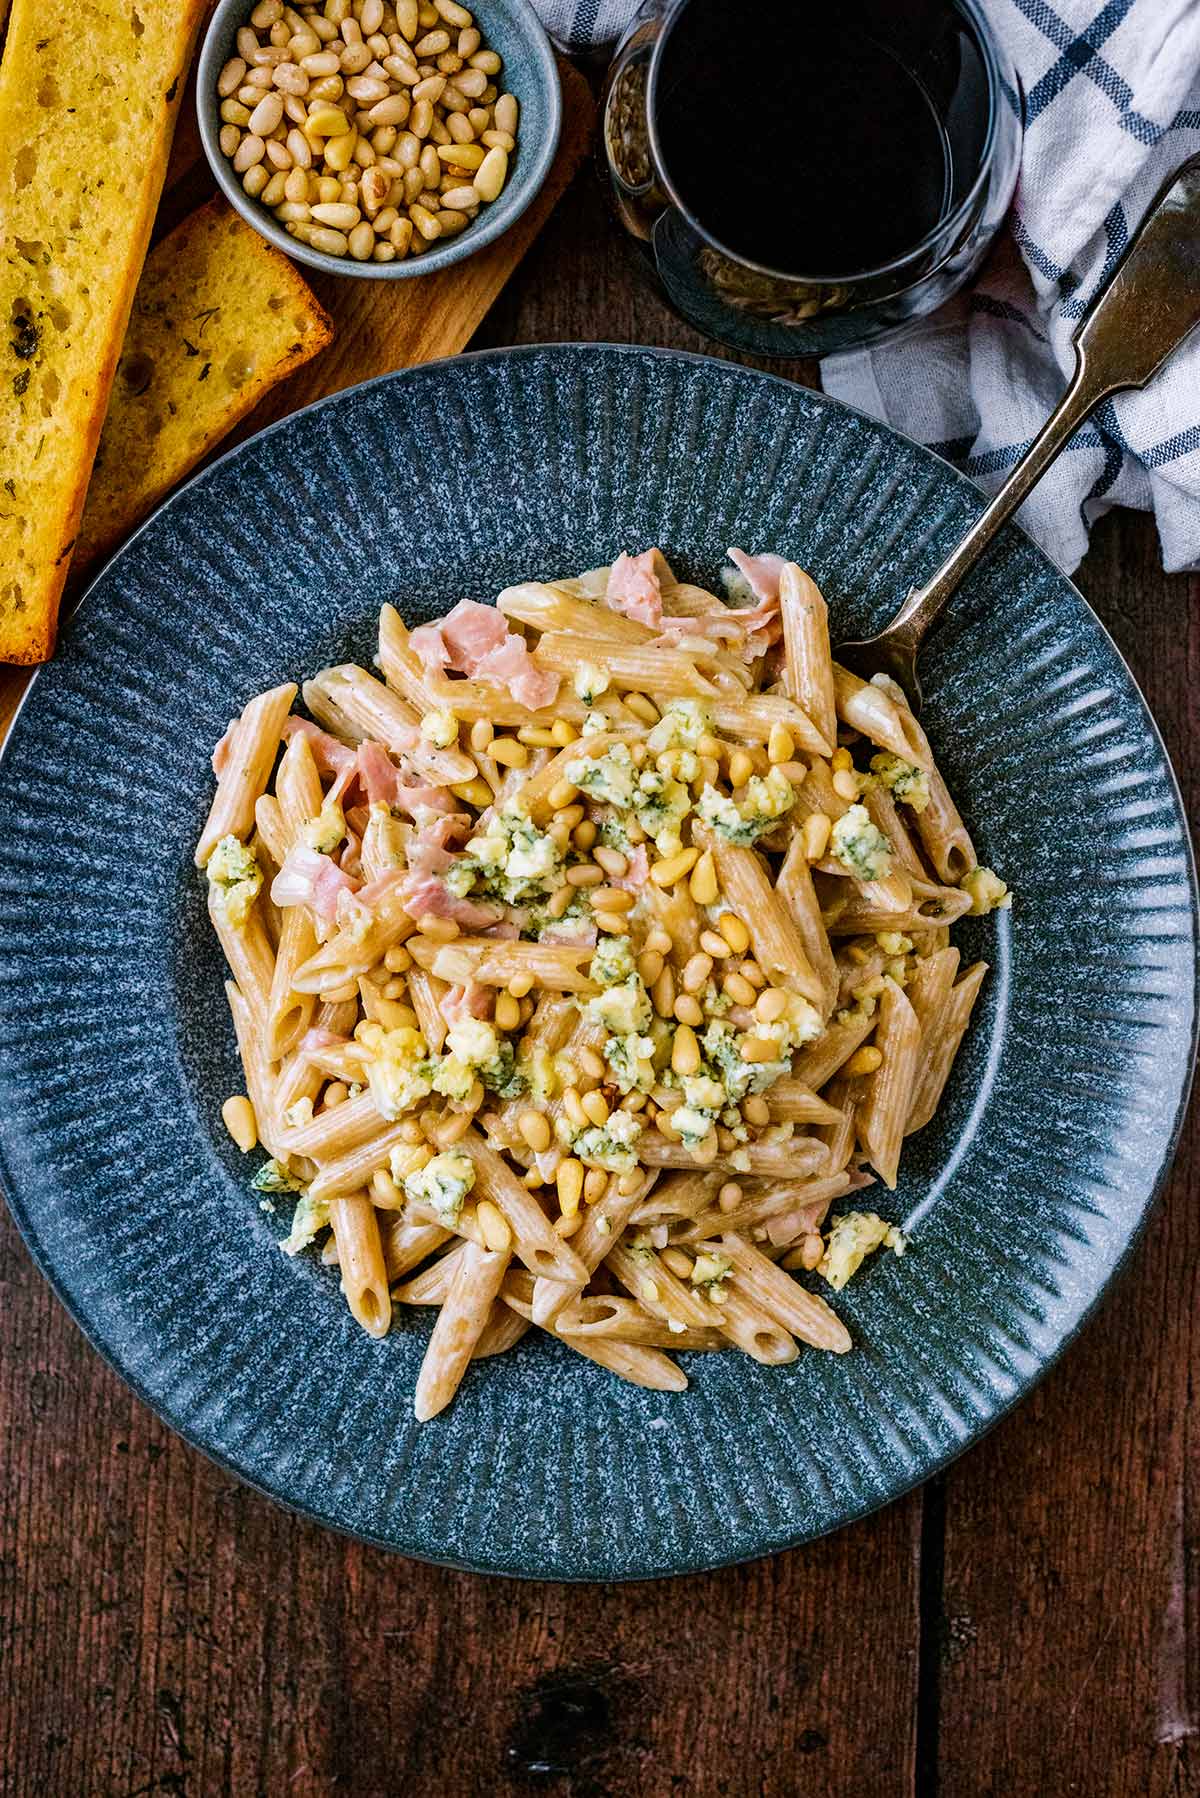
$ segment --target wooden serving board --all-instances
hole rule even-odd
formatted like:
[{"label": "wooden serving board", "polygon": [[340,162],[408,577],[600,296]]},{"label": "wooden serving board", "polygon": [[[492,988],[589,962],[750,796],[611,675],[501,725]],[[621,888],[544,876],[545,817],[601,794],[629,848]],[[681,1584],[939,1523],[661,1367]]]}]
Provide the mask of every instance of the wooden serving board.
[{"label": "wooden serving board", "polygon": [[[407,281],[376,281],[326,276],[301,266],[301,272],[335,321],[334,341],[316,357],[267,393],[255,409],[218,448],[216,454],[313,401],[379,375],[453,355],[464,349],[581,165],[587,151],[594,115],[592,96],[583,75],[560,59],[559,70],[563,93],[563,127],[558,152],[542,190],[509,231],[481,252],[444,270]],[[0,666],[0,742],[35,670]]]}]

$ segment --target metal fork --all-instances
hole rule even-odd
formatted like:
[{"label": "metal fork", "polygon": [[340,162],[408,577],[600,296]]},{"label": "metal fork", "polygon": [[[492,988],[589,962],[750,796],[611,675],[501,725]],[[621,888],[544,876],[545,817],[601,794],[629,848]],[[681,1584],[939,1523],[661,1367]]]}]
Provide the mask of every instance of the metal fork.
[{"label": "metal fork", "polygon": [[1005,483],[931,580],[912,590],[892,620],[876,637],[840,644],[836,659],[864,678],[883,672],[899,682],[916,711],[922,702],[916,662],[921,645],[951,596],[1081,423],[1104,398],[1121,390],[1143,387],[1200,321],[1200,155],[1186,161],[1160,190],[1107,282],[1095,295],[1074,337],[1075,369],[1062,398]]}]

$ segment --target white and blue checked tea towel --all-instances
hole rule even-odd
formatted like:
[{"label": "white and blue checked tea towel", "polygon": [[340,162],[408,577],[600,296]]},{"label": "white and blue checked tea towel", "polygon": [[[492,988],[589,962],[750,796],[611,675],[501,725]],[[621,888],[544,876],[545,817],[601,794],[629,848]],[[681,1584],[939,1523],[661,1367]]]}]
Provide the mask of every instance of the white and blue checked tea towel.
[{"label": "white and blue checked tea towel", "polygon": [[[981,0],[984,13],[1019,71],[1023,94],[1006,100],[1024,109],[1025,137],[1019,184],[1008,224],[975,287],[899,339],[823,361],[825,391],[884,420],[947,456],[989,492],[998,488],[1060,395],[1073,364],[1071,337],[1092,295],[1111,269],[1163,179],[1200,146],[1200,0]],[[1200,567],[1200,333],[1144,391],[1116,395],[1080,430],[1021,510],[1020,520],[1066,572],[1078,566],[1092,522],[1116,504],[1154,511],[1167,570]],[[585,49],[617,34],[633,12],[631,0],[536,0],[549,29],[568,49]]]}]

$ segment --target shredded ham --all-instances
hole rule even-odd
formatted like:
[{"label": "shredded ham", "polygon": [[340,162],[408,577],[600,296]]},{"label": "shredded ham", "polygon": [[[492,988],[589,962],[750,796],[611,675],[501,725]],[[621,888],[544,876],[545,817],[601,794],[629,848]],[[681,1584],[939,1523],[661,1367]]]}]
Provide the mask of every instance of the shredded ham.
[{"label": "shredded ham", "polygon": [[411,833],[405,849],[410,872],[430,875],[444,872],[457,858],[446,845],[470,831],[473,822],[468,814],[450,813],[425,821],[419,829]]},{"label": "shredded ham", "polygon": [[472,981],[462,985],[450,985],[441,998],[441,1013],[449,1025],[453,1026],[467,1017],[482,1018],[490,1015],[494,997],[492,990]]},{"label": "shredded ham", "polygon": [[282,734],[288,740],[297,734],[307,737],[319,772],[337,775],[347,771],[353,772],[356,761],[356,751],[309,720],[290,715],[285,721]]},{"label": "shredded ham", "polygon": [[[760,602],[778,605],[780,575],[786,560],[777,554],[750,555],[738,548],[730,548],[727,552],[731,560],[745,579]],[[744,610],[734,616],[748,617],[748,612]]]},{"label": "shredded ham", "polygon": [[662,559],[657,549],[651,548],[635,556],[624,553],[620,554],[610,569],[605,594],[605,602],[609,608],[658,630],[663,622],[662,586],[656,563]]},{"label": "shredded ham", "polygon": [[649,878],[649,859],[645,844],[639,844],[625,853],[628,865],[625,875],[614,879],[612,884],[625,890],[636,894],[644,889]]},{"label": "shredded ham", "polygon": [[400,781],[400,772],[386,752],[378,743],[368,740],[361,744],[357,752],[357,773],[369,806],[393,804]]},{"label": "shredded ham", "polygon": [[472,930],[482,929],[498,922],[502,914],[498,906],[480,904],[452,894],[441,880],[433,874],[415,873],[408,876],[402,888],[402,902],[413,919],[428,915],[453,921]]},{"label": "shredded ham", "polygon": [[235,719],[230,721],[225,732],[213,750],[211,762],[214,775],[219,781],[228,765],[234,731],[239,720]]},{"label": "shredded ham", "polygon": [[291,848],[271,887],[271,899],[280,907],[307,905],[326,923],[331,923],[336,919],[340,895],[357,891],[357,884],[329,857],[299,843]]},{"label": "shredded ham", "polygon": [[540,939],[543,943],[580,947],[594,947],[597,940],[597,930],[595,926],[579,922],[548,927],[542,933]]},{"label": "shredded ham", "polygon": [[343,1045],[349,1040],[344,1036],[320,1026],[313,1026],[304,1034],[299,1044],[299,1053],[304,1054],[317,1053],[321,1051]]},{"label": "shredded ham", "polygon": [[472,671],[477,678],[505,688],[517,703],[535,712],[552,705],[558,694],[560,680],[558,675],[538,667],[532,658],[525,640],[514,633],[507,635],[502,644],[487,653]]},{"label": "shredded ham", "polygon": [[445,815],[453,814],[456,802],[452,795],[444,788],[426,785],[397,785],[392,800],[392,806],[406,812],[424,827],[424,821],[418,816],[422,811]]},{"label": "shredded ham", "polygon": [[464,599],[445,617],[435,623],[419,627],[410,635],[409,646],[428,670],[440,672],[450,669],[465,674],[472,673],[474,665],[490,651],[500,646],[508,633],[505,618],[493,607]]},{"label": "shredded ham", "polygon": [[506,688],[517,703],[534,711],[550,705],[558,694],[559,676],[536,667],[523,636],[508,631],[506,619],[493,607],[462,600],[447,617],[435,624],[421,626],[410,635],[409,646],[429,671],[441,672],[449,670]]}]

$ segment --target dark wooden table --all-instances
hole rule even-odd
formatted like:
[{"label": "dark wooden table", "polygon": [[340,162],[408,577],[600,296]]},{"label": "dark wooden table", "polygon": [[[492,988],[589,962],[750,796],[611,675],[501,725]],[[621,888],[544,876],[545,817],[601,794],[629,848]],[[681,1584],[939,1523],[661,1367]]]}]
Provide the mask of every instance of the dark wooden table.
[{"label": "dark wooden table", "polygon": [[[1030,1400],[938,1481],[830,1540],[764,1562],[687,1581],[590,1588],[479,1579],[393,1558],[286,1515],[184,1446],[98,1361],[34,1269],[5,1213],[0,1226],[0,1792],[9,1798],[141,1798],[150,1794],[284,1798],[550,1794],[570,1798],[892,1798],[912,1792],[956,1798],[1177,1798],[1200,1790],[1200,1493],[1193,1383],[1198,1357],[1197,1114],[1193,1115],[1168,1192],[1112,1301]],[[1126,513],[1102,521],[1079,582],[1131,662],[1162,728],[1193,812],[1200,783],[1200,613],[1194,580],[1163,577],[1152,523]],[[580,179],[478,338],[484,345],[585,338],[707,348],[636,283],[586,176]]]}]

